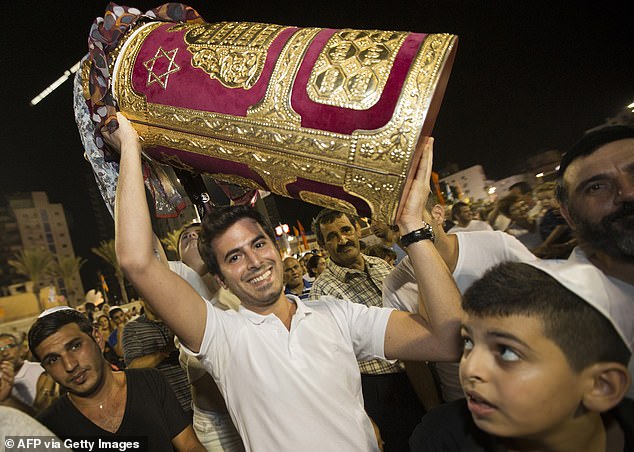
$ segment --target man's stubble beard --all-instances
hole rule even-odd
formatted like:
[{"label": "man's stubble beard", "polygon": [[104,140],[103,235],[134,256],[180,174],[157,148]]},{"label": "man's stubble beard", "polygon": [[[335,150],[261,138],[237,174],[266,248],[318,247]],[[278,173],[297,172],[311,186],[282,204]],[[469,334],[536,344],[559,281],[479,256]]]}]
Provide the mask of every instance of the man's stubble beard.
[{"label": "man's stubble beard", "polygon": [[[627,262],[634,263],[634,203],[624,203],[619,210],[602,218],[600,222],[593,224],[586,220],[569,205],[569,213],[576,227],[576,233],[579,239],[583,242],[615,259],[622,260]],[[620,227],[616,226],[620,223]]]}]

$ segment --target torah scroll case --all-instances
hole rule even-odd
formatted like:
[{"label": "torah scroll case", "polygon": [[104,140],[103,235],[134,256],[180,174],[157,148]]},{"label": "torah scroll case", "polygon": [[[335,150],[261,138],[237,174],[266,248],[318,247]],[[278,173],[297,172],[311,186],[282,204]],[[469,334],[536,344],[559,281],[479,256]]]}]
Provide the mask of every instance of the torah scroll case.
[{"label": "torah scroll case", "polygon": [[327,207],[393,223],[401,200],[420,158],[415,151],[419,135],[430,136],[454,57],[458,37],[451,35],[369,30],[306,28],[246,22],[184,23],[148,22],[132,28],[111,53],[112,94],[120,111],[130,119],[142,139],[145,154],[157,161],[176,167],[208,174],[215,180],[267,191]]}]

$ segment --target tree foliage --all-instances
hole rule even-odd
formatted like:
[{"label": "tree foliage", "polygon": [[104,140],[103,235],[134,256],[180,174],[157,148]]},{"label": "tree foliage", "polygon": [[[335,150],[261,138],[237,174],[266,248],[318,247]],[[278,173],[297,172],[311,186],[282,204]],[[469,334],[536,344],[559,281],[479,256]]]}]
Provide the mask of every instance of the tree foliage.
[{"label": "tree foliage", "polygon": [[127,292],[125,288],[125,281],[123,272],[118,261],[115,249],[115,243],[114,239],[107,241],[101,241],[98,247],[91,248],[92,252],[101,258],[113,267],[115,276],[117,280],[121,293],[123,303],[127,305],[128,301]]}]

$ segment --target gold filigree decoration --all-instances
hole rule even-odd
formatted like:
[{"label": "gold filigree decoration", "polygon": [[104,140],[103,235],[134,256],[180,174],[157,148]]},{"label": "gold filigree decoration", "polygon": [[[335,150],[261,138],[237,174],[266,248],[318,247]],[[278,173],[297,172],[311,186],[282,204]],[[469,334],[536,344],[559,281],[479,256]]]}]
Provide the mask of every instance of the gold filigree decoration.
[{"label": "gold filigree decoration", "polygon": [[265,190],[260,185],[251,179],[246,178],[238,175],[233,174],[219,173],[209,173],[209,176],[213,178],[214,180],[236,185],[247,188],[255,189],[260,190]]},{"label": "gold filigree decoration", "polygon": [[302,201],[317,205],[338,211],[352,214],[353,215],[359,215],[354,205],[347,201],[336,198],[326,195],[318,193],[306,191],[300,191],[299,196]]},{"label": "gold filigree decoration", "polygon": [[218,80],[224,87],[249,89],[256,83],[262,72],[270,43],[287,27],[265,24],[241,22],[223,22],[212,24],[182,24],[171,27],[169,31],[176,31],[185,30],[184,39],[188,46],[188,50],[192,53],[191,66],[202,70],[212,78]]},{"label": "gold filigree decoration", "polygon": [[[179,48],[175,48],[169,51],[165,51],[160,45],[154,56],[147,61],[143,62],[143,66],[148,70],[148,76],[146,86],[149,86],[157,82],[163,89],[166,89],[168,83],[169,75],[179,71],[181,68],[174,61]],[[167,60],[167,68],[163,67],[162,73],[158,74],[154,72],[155,67],[160,60],[165,59]],[[159,67],[164,65],[159,63]]]},{"label": "gold filigree decoration", "polygon": [[248,109],[247,116],[253,118],[261,118],[289,124],[297,128],[301,127],[301,118],[293,109],[290,102],[293,83],[303,57],[308,47],[314,38],[322,29],[316,28],[302,28],[293,34],[282,50],[272,74],[265,96],[262,101]]},{"label": "gold filigree decoration", "polygon": [[399,50],[408,33],[364,30],[343,29],[332,35],[322,50],[312,70],[307,88],[308,95],[311,100],[318,103],[357,110],[365,110],[376,104],[380,98]]},{"label": "gold filigree decoration", "polygon": [[87,59],[82,62],[81,67],[81,72],[82,94],[85,100],[90,100],[90,92],[89,87],[90,79],[89,81],[90,71],[92,64],[90,60]]},{"label": "gold filigree decoration", "polygon": [[381,195],[377,197],[376,184],[371,186],[359,180],[347,179],[344,188],[347,192],[354,194],[367,200],[377,218],[384,218],[389,223],[394,221],[400,198],[409,170],[422,124],[426,119],[441,73],[442,66],[453,51],[456,40],[455,36],[444,34],[431,34],[425,38],[410,70],[389,126],[372,133],[362,132],[352,134],[358,139],[353,143],[349,160],[363,168],[385,174],[399,176],[389,181],[394,187],[392,196]]}]

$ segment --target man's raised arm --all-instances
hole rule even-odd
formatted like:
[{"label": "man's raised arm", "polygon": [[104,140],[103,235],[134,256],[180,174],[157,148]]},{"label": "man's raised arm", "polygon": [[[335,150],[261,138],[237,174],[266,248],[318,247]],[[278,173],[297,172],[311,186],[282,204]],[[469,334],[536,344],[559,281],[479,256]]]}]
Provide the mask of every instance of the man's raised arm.
[{"label": "man's raised arm", "polygon": [[122,114],[118,112],[119,129],[111,134],[103,133],[109,144],[121,151],[120,171],[116,194],[115,217],[115,244],[118,260],[126,276],[158,315],[166,322],[183,343],[193,351],[198,351],[203,337],[206,320],[206,306],[194,289],[155,257],[153,247],[153,235],[149,211],[146,200],[141,163],[141,148],[138,135],[129,122]]},{"label": "man's raised arm", "polygon": [[[460,355],[460,343],[459,330],[462,312],[460,305],[461,297],[450,272],[430,239],[415,240],[406,247],[413,267],[420,295],[419,300],[425,300],[424,310],[427,315],[428,321],[418,314],[395,311],[391,314],[386,333],[385,344],[385,355],[389,358],[398,358],[408,360],[455,361]],[[433,147],[433,138],[424,138],[418,144],[423,147],[422,157],[414,179],[397,222],[401,235],[401,240],[414,231],[421,231],[425,225],[422,215],[430,191],[429,182],[431,175]]]}]

